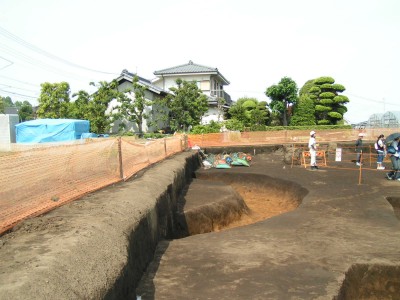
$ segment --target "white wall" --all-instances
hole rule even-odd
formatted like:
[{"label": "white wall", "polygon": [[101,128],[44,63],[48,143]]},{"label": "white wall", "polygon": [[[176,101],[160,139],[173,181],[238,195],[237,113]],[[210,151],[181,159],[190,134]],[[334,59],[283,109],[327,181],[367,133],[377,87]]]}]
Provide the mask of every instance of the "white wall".
[{"label": "white wall", "polygon": [[15,124],[16,126],[19,122],[19,116],[16,114],[11,115],[5,114],[0,114],[0,149],[4,150],[8,150],[10,147],[10,143],[15,143],[16,141]]}]

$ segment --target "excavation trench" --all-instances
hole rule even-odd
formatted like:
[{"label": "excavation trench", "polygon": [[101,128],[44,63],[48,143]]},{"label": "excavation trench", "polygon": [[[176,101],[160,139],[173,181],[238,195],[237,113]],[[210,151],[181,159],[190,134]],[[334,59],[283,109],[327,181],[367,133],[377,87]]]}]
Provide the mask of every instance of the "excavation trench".
[{"label": "excavation trench", "polygon": [[303,197],[307,194],[307,190],[292,182],[275,179],[265,175],[258,174],[201,171],[196,173],[196,177],[184,190],[182,196],[178,202],[178,210],[176,215],[177,225],[174,237],[183,237],[191,235],[224,230],[240,226],[248,225],[296,209],[301,203]]}]

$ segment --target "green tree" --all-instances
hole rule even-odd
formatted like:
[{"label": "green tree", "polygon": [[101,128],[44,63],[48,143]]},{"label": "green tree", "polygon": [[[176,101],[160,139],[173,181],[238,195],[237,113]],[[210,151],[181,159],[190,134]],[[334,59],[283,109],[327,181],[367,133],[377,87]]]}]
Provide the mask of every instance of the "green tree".
[{"label": "green tree", "polygon": [[[108,82],[102,81],[97,85],[98,89],[92,96],[88,104],[87,118],[90,122],[91,131],[99,134],[104,133],[109,131],[112,120],[112,113],[108,114],[107,111],[110,101],[118,97],[119,93],[117,90],[117,83],[114,79],[112,82]],[[92,81],[91,85],[96,86]]]},{"label": "green tree", "polygon": [[38,118],[49,118],[53,119],[58,118],[69,118],[70,87],[67,82],[55,83],[50,83],[46,82],[41,84],[41,93],[39,99],[39,106],[37,112]]},{"label": "green tree", "polygon": [[230,118],[235,119],[241,122],[244,126],[249,127],[257,125],[264,125],[268,124],[270,117],[270,112],[268,108],[268,105],[266,101],[262,101],[260,102],[255,98],[242,97],[237,100],[229,109],[228,114]]},{"label": "green tree", "polygon": [[139,83],[139,79],[136,75],[133,81],[133,96],[132,93],[132,89],[119,94],[118,101],[121,105],[117,108],[118,110],[118,119],[125,119],[136,124],[138,128],[139,136],[142,137],[143,135],[143,121],[149,117],[146,113],[146,108],[153,103],[145,98],[145,92],[147,88]]},{"label": "green tree", "polygon": [[71,96],[76,99],[74,101],[70,102],[69,114],[71,118],[76,119],[86,120],[89,116],[89,104],[91,97],[88,92],[81,90]]},{"label": "green tree", "polygon": [[30,102],[26,101],[22,102],[21,101],[17,101],[16,100],[15,105],[18,109],[18,113],[20,121],[22,122],[32,120],[34,119],[33,110],[33,108]]},{"label": "green tree", "polygon": [[297,85],[291,78],[287,77],[283,77],[277,85],[273,85],[267,88],[265,93],[271,100],[270,107],[272,111],[281,115],[282,117],[282,125],[287,127],[288,121],[288,109],[290,105],[295,105],[297,101],[297,94],[298,90]]},{"label": "green tree", "polygon": [[5,103],[3,99],[4,98],[0,96],[0,113],[3,113],[4,115],[5,111]]},{"label": "green tree", "polygon": [[345,91],[345,87],[340,84],[336,84],[334,79],[331,77],[320,77],[313,80],[311,85],[305,92],[310,98],[314,100],[315,108],[315,114],[318,125],[335,125],[341,123],[343,120],[344,115],[347,111],[346,103],[350,102],[349,101],[348,97],[339,94]]},{"label": "green tree", "polygon": [[9,96],[3,97],[0,96],[0,113],[5,113],[5,109],[9,107],[13,107],[15,106],[12,100]]},{"label": "green tree", "polygon": [[315,125],[316,125],[315,112],[315,107],[314,102],[308,94],[304,94],[300,96],[296,106],[294,108],[294,112],[292,117],[290,121],[290,125],[294,126]]},{"label": "green tree", "polygon": [[200,125],[202,117],[208,109],[208,103],[207,96],[203,94],[197,86],[196,82],[190,82],[179,79],[176,80],[177,87],[171,87],[170,90],[173,94],[166,97],[166,103],[169,110],[170,120],[171,127],[176,130],[183,130],[185,133],[190,126]]}]

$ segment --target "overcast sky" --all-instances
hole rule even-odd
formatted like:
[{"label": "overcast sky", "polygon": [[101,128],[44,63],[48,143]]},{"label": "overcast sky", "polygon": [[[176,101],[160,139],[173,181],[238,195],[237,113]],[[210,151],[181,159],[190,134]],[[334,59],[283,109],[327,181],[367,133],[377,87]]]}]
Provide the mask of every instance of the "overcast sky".
[{"label": "overcast sky", "polygon": [[300,89],[307,80],[328,75],[347,88],[343,94],[350,98],[345,119],[353,123],[364,121],[372,114],[388,111],[400,111],[400,94],[399,90],[400,68],[400,1],[396,0],[246,0],[158,0],[148,1],[126,0],[0,0],[0,96],[9,96],[14,100],[27,100],[36,105],[41,83],[66,81],[70,84],[72,93],[81,89],[91,91],[89,82],[108,81],[117,77],[124,68],[148,79],[154,78],[153,71],[184,64],[191,60],[195,63],[216,68],[231,82],[226,88],[233,100],[246,96],[268,101],[264,93],[267,87],[278,83],[283,76],[291,77]]}]

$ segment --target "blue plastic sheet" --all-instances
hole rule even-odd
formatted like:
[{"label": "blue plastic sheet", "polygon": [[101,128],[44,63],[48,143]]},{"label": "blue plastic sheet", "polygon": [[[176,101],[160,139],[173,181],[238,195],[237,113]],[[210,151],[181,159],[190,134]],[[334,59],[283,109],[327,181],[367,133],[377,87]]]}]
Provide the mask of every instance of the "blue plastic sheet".
[{"label": "blue plastic sheet", "polygon": [[86,120],[68,119],[39,119],[25,122],[15,125],[16,131],[16,143],[37,143],[54,142],[75,140],[80,139],[83,133],[89,133],[90,129],[90,122]]}]

